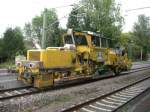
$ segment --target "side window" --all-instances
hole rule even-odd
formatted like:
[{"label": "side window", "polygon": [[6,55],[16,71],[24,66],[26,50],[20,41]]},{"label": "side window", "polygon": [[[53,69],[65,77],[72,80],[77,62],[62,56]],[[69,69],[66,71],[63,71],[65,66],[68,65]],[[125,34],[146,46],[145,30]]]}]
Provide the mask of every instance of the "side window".
[{"label": "side window", "polygon": [[96,47],[100,47],[100,41],[99,37],[95,36],[92,37],[92,42]]},{"label": "side window", "polygon": [[73,41],[71,35],[66,35],[64,38],[64,43],[67,44],[73,44]]},{"label": "side window", "polygon": [[105,38],[102,38],[101,41],[102,47],[105,47],[103,48],[107,47],[107,42]]},{"label": "side window", "polygon": [[113,40],[108,39],[108,47],[113,48],[114,48],[114,45],[112,44],[114,44],[113,41]]}]

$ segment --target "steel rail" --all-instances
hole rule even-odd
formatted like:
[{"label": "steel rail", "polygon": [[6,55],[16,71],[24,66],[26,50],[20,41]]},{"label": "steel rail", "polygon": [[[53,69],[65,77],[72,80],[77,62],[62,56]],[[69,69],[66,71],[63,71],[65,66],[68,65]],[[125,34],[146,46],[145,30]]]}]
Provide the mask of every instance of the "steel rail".
[{"label": "steel rail", "polygon": [[18,88],[16,91],[15,89],[6,91],[0,92],[0,101],[1,101],[13,98],[23,96],[32,94],[41,92],[41,90],[31,87],[28,87],[24,88]]},{"label": "steel rail", "polygon": [[[78,103],[80,104],[73,105],[67,108],[65,108],[59,111],[62,112],[81,112],[79,111],[81,108],[85,109],[85,112],[88,111],[86,112],[90,111],[88,112],[94,112],[96,111],[89,110],[87,109],[86,111],[86,106],[87,106],[91,105],[90,106],[96,102],[103,100],[109,97],[110,100],[110,96],[115,95],[115,94],[123,91],[129,88],[136,86],[136,85],[141,83],[145,81],[150,79],[150,77],[146,77],[148,78],[145,78],[135,82],[136,83],[129,84],[131,85],[126,86],[114,91],[104,95],[96,97],[97,98],[93,98],[83,102]],[[147,88],[139,94],[132,98],[128,101],[123,103],[123,104],[116,108],[112,110],[107,110],[113,112],[120,108],[122,107],[120,106],[123,106],[132,100],[137,97],[144,92],[148,90],[146,89],[150,89],[148,88]],[[102,108],[94,107],[93,105],[94,108],[100,109]],[[130,96],[132,92],[130,91],[129,90],[130,94]]]},{"label": "steel rail", "polygon": [[[59,83],[55,85],[52,87],[41,89],[34,88],[30,86],[23,87],[13,88],[8,89],[0,90],[0,101],[13,98],[27,95],[35,94],[37,93],[49,91],[67,88],[70,87],[82,85],[87,83],[91,83],[93,82],[102,80],[107,79],[111,77],[115,78],[115,77],[111,75],[112,76],[107,77],[109,76],[105,77],[106,76],[102,77],[96,79],[88,78],[84,80],[80,79],[76,80],[73,80],[69,82],[70,81],[61,84],[61,82],[59,85]],[[150,67],[146,67],[148,68],[141,69],[137,71],[133,71],[136,72],[149,69]],[[128,72],[130,73],[126,73],[118,75],[116,76],[119,77],[123,75],[132,73],[134,72]],[[16,91],[19,91],[17,92],[21,94],[17,94],[13,95],[14,91],[13,93],[14,90],[17,93]],[[29,92],[25,92],[21,93],[20,91],[24,90],[25,89]],[[4,94],[6,93],[7,95]],[[32,90],[33,88],[33,92]]]}]

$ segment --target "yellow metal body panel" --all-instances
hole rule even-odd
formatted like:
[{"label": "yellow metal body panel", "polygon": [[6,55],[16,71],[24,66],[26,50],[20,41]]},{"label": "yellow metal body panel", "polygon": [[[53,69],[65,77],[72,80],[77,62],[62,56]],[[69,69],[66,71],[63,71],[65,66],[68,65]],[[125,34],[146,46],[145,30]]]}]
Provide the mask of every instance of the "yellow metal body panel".
[{"label": "yellow metal body panel", "polygon": [[106,50],[108,49],[104,48],[96,47],[92,49],[91,52],[91,59],[97,62],[104,62],[106,59]]},{"label": "yellow metal body panel", "polygon": [[54,81],[53,74],[43,74],[41,75],[37,75],[34,79],[34,87],[40,88],[44,87],[53,86]]},{"label": "yellow metal body panel", "polygon": [[34,61],[40,61],[40,54],[42,50],[28,50],[27,53],[27,60]]},{"label": "yellow metal body panel", "polygon": [[33,61],[34,60],[43,62],[43,66],[46,68],[64,67],[72,67],[73,65],[73,59],[75,59],[75,51],[69,50],[61,50],[57,48],[56,49],[52,48],[54,49],[47,48],[46,50],[42,49],[44,50],[30,50],[28,51],[27,60]]},{"label": "yellow metal body panel", "polygon": [[105,65],[115,65],[115,64],[117,61],[117,56],[114,50],[108,49],[107,52],[105,63]]},{"label": "yellow metal body panel", "polygon": [[87,46],[77,46],[77,50],[79,54],[82,53],[86,52],[89,53],[90,53],[90,48]]},{"label": "yellow metal body panel", "polygon": [[41,53],[41,57],[40,61],[42,61],[44,65],[45,68],[49,68],[62,67],[72,67],[73,65],[73,60],[75,57],[75,52],[70,50],[66,50],[52,49],[46,49],[46,51]]}]

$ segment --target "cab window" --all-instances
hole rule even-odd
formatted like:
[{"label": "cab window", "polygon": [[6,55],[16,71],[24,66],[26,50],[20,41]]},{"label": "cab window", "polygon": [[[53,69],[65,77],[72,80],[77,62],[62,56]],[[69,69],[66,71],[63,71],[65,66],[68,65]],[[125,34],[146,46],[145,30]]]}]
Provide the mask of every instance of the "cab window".
[{"label": "cab window", "polygon": [[108,40],[108,44],[109,48],[114,48],[114,45],[112,44],[114,44],[113,41],[114,40]]},{"label": "cab window", "polygon": [[64,43],[67,44],[73,44],[72,36],[70,35],[66,35],[64,38]]},{"label": "cab window", "polygon": [[75,35],[74,37],[76,45],[87,45],[87,41],[85,36],[83,35]]},{"label": "cab window", "polygon": [[102,38],[101,40],[102,44],[101,42],[102,46],[102,47],[106,48],[107,46],[107,42],[105,38]]},{"label": "cab window", "polygon": [[96,47],[100,47],[100,38],[96,36],[93,36],[92,38],[92,42]]}]

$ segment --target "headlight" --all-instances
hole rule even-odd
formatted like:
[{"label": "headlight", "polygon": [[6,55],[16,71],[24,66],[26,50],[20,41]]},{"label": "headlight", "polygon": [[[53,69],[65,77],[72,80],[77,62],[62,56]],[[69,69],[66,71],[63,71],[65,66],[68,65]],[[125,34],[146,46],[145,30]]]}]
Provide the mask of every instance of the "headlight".
[{"label": "headlight", "polygon": [[15,57],[15,63],[17,67],[21,67],[23,65],[23,61],[27,60],[26,59],[26,57],[22,55],[19,55]]},{"label": "headlight", "polygon": [[41,62],[29,62],[28,65],[29,68],[39,68],[41,66]]},{"label": "headlight", "polygon": [[19,60],[18,62],[17,60],[16,65],[18,67],[22,66],[22,64]]},{"label": "headlight", "polygon": [[38,64],[36,63],[29,63],[29,67],[32,68],[38,67]]}]

